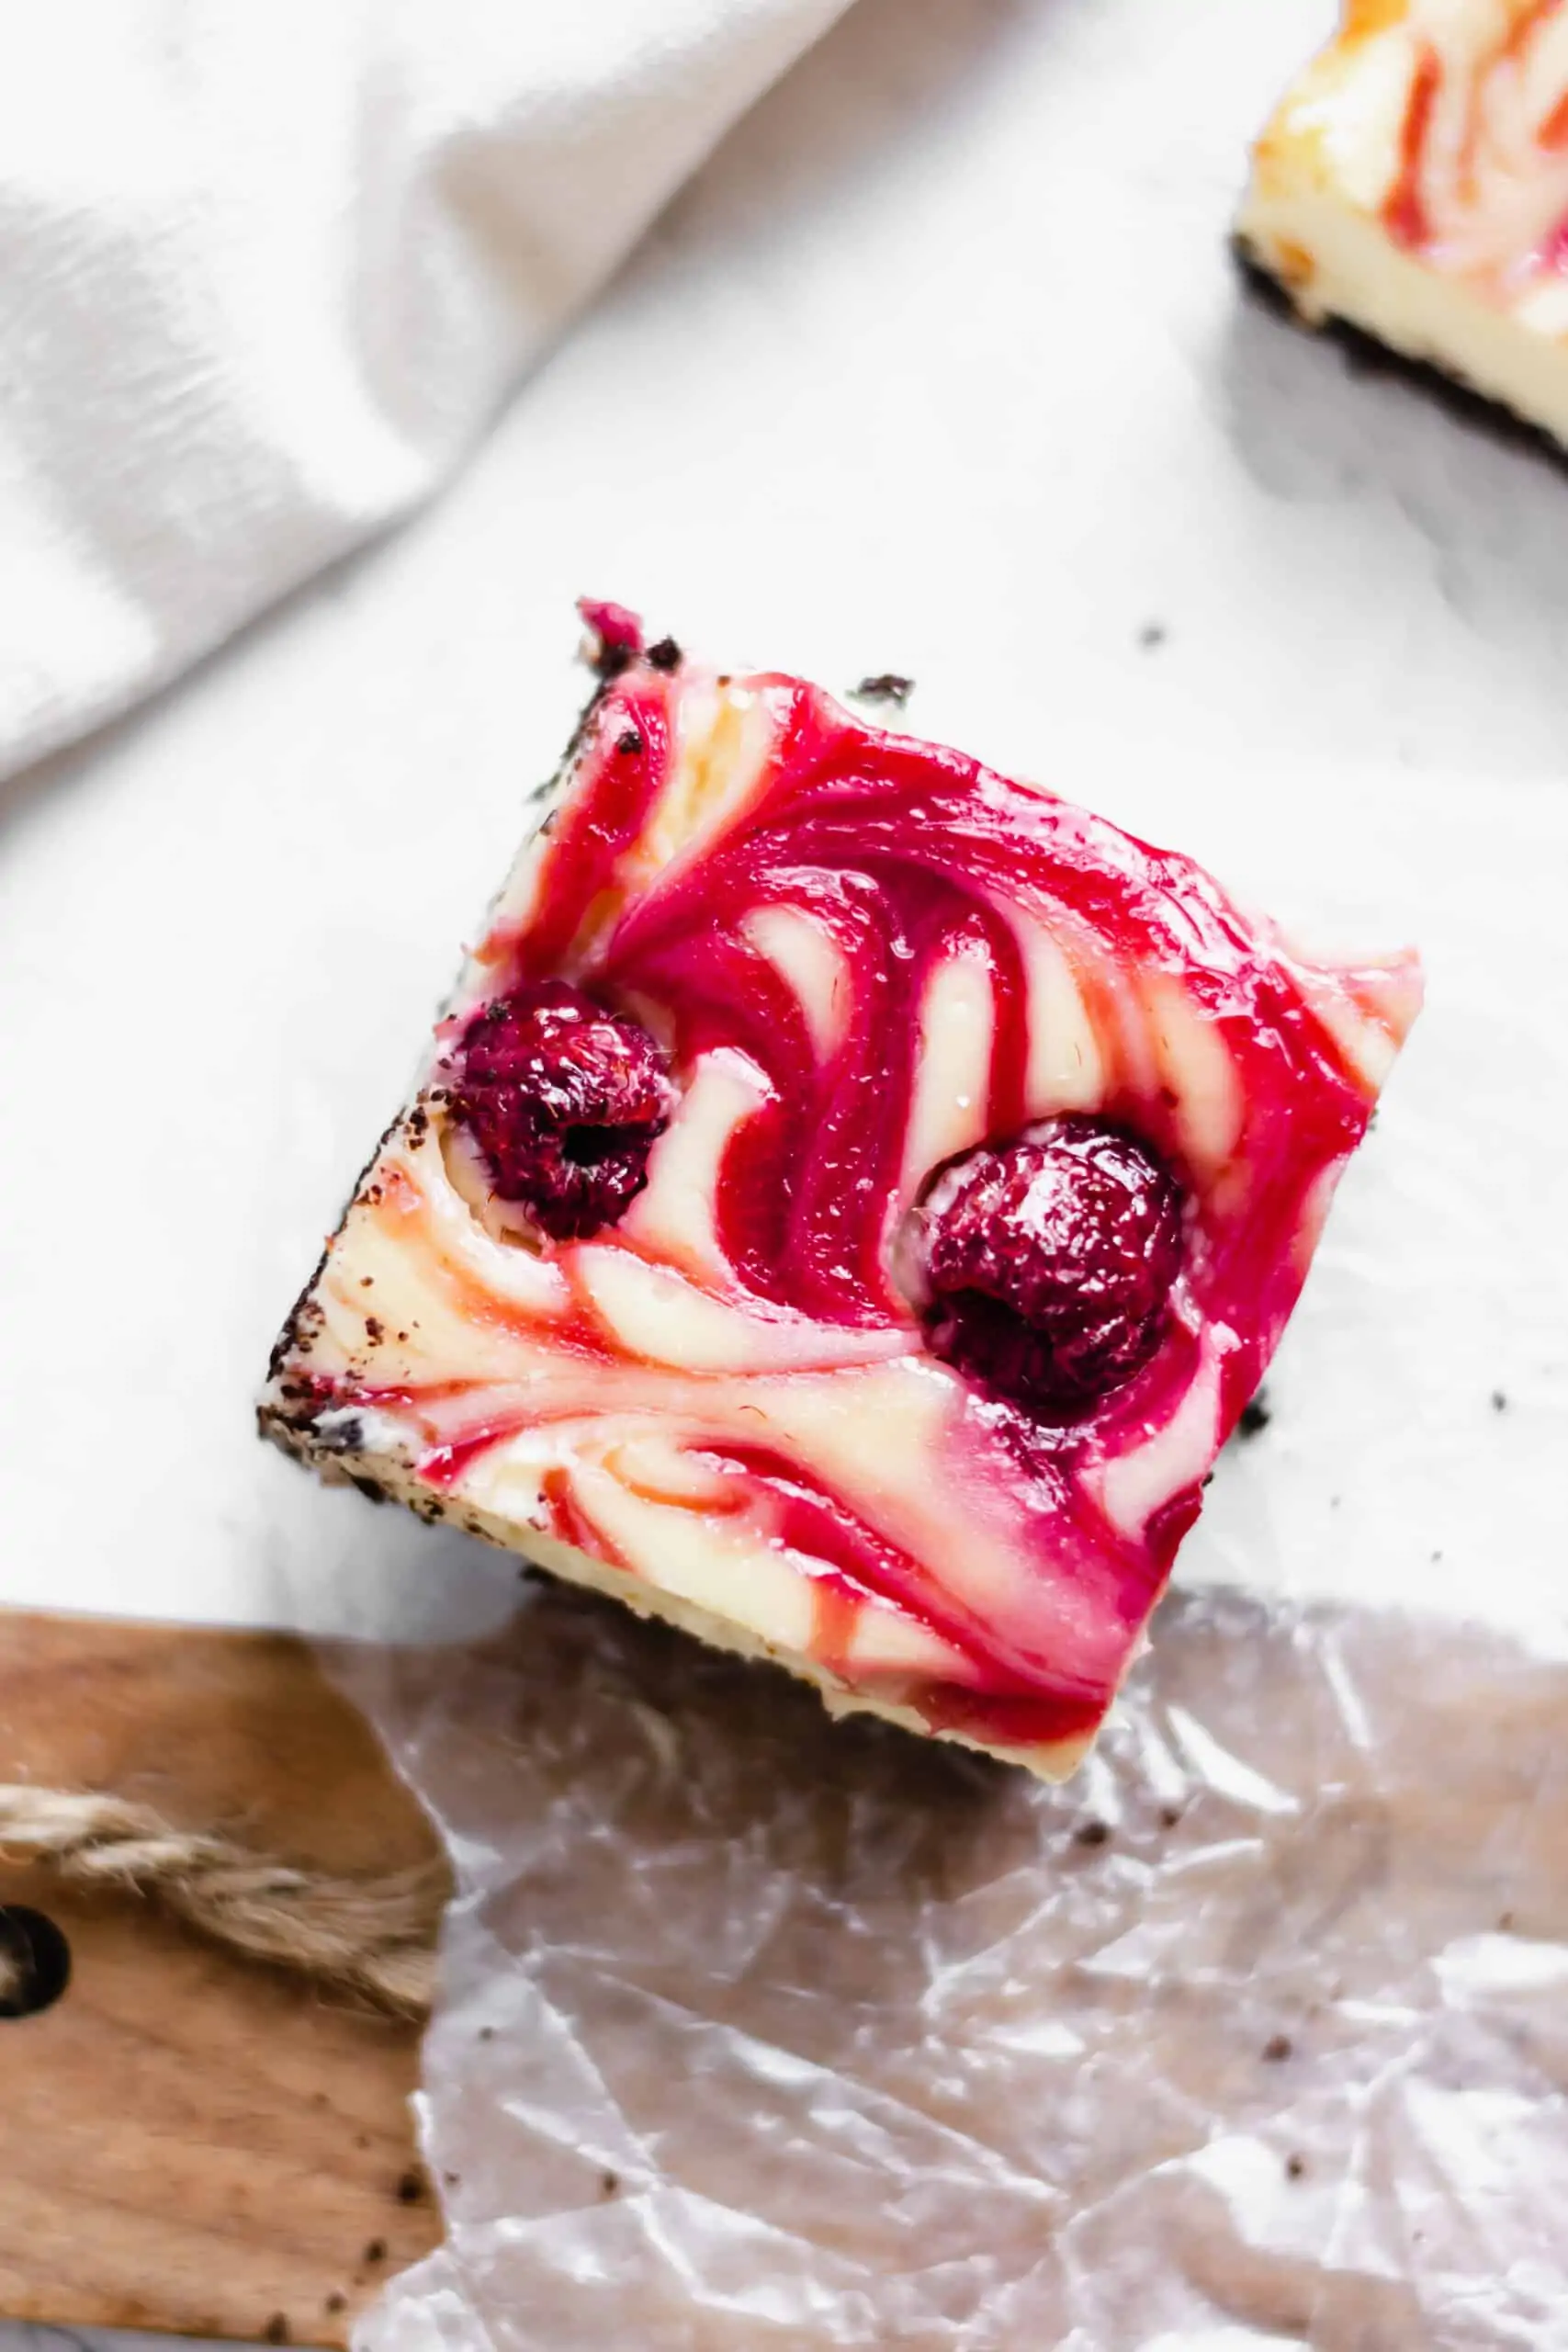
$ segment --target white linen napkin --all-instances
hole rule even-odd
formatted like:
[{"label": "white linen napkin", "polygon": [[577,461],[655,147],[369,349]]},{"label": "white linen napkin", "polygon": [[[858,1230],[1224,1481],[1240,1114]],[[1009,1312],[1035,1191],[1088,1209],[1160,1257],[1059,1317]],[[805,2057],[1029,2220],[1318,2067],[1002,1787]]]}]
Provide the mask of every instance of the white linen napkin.
[{"label": "white linen napkin", "polygon": [[847,0],[281,0],[263,10],[195,0],[73,0],[29,15],[0,79],[0,774],[14,770],[166,681],[265,605],[422,499],[463,456],[520,372],[609,270],[719,136],[845,6]]}]

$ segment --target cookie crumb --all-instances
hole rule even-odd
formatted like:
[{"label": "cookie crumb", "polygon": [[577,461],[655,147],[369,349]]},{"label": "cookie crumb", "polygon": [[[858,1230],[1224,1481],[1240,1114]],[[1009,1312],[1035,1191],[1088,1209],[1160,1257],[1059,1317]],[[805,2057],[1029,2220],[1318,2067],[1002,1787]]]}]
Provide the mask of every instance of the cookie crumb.
[{"label": "cookie crumb", "polygon": [[1287,2061],[1293,2055],[1294,2046],[1290,2037],[1282,2032],[1276,2032],[1265,2042],[1260,2054],[1265,2063],[1279,2064]]},{"label": "cookie crumb", "polygon": [[621,2184],[619,2176],[615,2170],[606,2169],[601,2174],[601,2193],[606,2198],[614,2197],[618,2191]]},{"label": "cookie crumb", "polygon": [[1083,1848],[1093,1849],[1104,1846],[1110,1839],[1111,1832],[1109,1825],[1100,1819],[1091,1818],[1079,1824],[1072,1832],[1074,1843]]},{"label": "cookie crumb", "polygon": [[1180,1805],[1167,1803],[1159,1807],[1158,1819],[1160,1824],[1164,1828],[1170,1829],[1178,1826],[1183,1817],[1183,1809]]},{"label": "cookie crumb", "polygon": [[901,709],[906,705],[914,688],[914,679],[903,674],[890,672],[867,675],[852,690],[852,699],[889,703]]},{"label": "cookie crumb", "polygon": [[1237,1422],[1238,1432],[1243,1439],[1253,1439],[1268,1427],[1272,1418],[1272,1409],[1267,1399],[1265,1391],[1261,1389],[1244,1406]]},{"label": "cookie crumb", "polygon": [[1494,1412],[1501,1414],[1508,1408],[1508,1398],[1505,1391],[1496,1387],[1491,1394],[1490,1403]]},{"label": "cookie crumb", "polygon": [[1137,641],[1143,650],[1155,650],[1166,643],[1168,633],[1166,624],[1156,621],[1150,621],[1143,625],[1139,630]]},{"label": "cookie crumb", "polygon": [[1299,2180],[1303,2177],[1307,2170],[1306,2159],[1300,2153],[1292,2153],[1286,2159],[1285,2171],[1288,2177],[1292,2180]]},{"label": "cookie crumb", "polygon": [[1516,1914],[1511,1910],[1506,1910],[1498,1916],[1497,1925],[1498,1932],[1510,1933],[1514,1930]]},{"label": "cookie crumb", "polygon": [[682,657],[680,646],[671,637],[666,636],[649,648],[645,658],[649,666],[663,672],[672,672],[680,666]]}]

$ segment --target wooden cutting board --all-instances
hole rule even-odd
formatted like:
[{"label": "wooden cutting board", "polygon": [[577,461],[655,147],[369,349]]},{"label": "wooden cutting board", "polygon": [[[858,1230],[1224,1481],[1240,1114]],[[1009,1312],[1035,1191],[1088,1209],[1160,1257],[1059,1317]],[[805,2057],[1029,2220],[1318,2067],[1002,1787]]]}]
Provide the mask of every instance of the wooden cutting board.
[{"label": "wooden cutting board", "polygon": [[[71,1983],[54,2007],[0,2026],[0,2314],[36,2321],[115,2325],[337,2346],[388,2274],[425,2254],[439,2238],[439,2216],[417,2165],[407,2098],[415,2086],[418,2037],[267,1972],[230,1962],[140,1906],[63,1898],[46,1874],[0,1866],[0,1905],[28,1905],[57,1924],[70,1943]],[[221,1826],[284,1858],[354,1872],[398,1867],[429,1855],[433,1834],[353,1709],[332,1690],[302,1644],[285,1638],[0,1613],[0,1779],[113,1791],[152,1803],[181,1826]]]}]

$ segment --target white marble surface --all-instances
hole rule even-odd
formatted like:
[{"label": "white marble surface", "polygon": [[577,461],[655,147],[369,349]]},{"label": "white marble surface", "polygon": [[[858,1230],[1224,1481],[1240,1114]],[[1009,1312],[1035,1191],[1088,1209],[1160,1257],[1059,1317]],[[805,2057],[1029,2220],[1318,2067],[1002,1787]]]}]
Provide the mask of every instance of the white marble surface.
[{"label": "white marble surface", "polygon": [[321,582],[142,715],[0,792],[0,1096],[11,1109],[0,1173],[0,1502],[9,1532],[0,1596],[16,1601],[330,1627],[457,1630],[503,1607],[508,1577],[462,1543],[317,1490],[252,1441],[247,1402],[272,1331],[403,1079],[414,1041],[512,842],[522,788],[550,765],[576,697],[571,598],[615,595],[724,657],[798,666],[837,683],[894,666],[920,682],[909,722],[1026,769],[1202,856],[1303,928],[1424,942],[1433,1001],[1280,1363],[1270,1439],[1223,1478],[1184,1573],[1492,1609],[1558,1635],[1548,1433],[1563,1400],[1564,1272],[1536,1247],[1547,1161],[1568,1132],[1557,878],[1563,869],[1562,682],[1568,640],[1568,480],[1531,457],[1465,430],[1400,381],[1367,380],[1239,298],[1224,243],[1248,130],[1331,12],[1320,0],[1219,0],[1178,12],[1154,0],[861,0],[844,24],[728,143],[435,512]]}]

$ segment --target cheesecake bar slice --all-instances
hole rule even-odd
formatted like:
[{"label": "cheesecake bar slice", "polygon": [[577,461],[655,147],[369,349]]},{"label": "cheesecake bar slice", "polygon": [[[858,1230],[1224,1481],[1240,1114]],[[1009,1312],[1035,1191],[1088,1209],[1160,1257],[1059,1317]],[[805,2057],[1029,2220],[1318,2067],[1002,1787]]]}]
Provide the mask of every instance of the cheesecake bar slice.
[{"label": "cheesecake bar slice", "polygon": [[1237,225],[1242,251],[1280,285],[1308,322],[1343,321],[1502,405],[1559,443],[1568,443],[1568,6],[1563,0],[1346,0],[1340,31],[1288,93],[1256,148],[1251,183]]},{"label": "cheesecake bar slice", "polygon": [[1325,1206],[1419,1000],[1410,958],[1343,969],[1309,963],[1239,912],[1198,866],[959,753],[865,723],[812,685],[782,674],[715,674],[613,607],[591,607],[601,677],[549,809],[496,901],[434,1038],[416,1094],[385,1137],[275,1351],[262,1423],[292,1453],[725,1646],[809,1677],[836,1713],[863,1709],[1060,1775],[1081,1755],[1116,1691],[1227,1432],[1256,1387],[1304,1278]]}]

